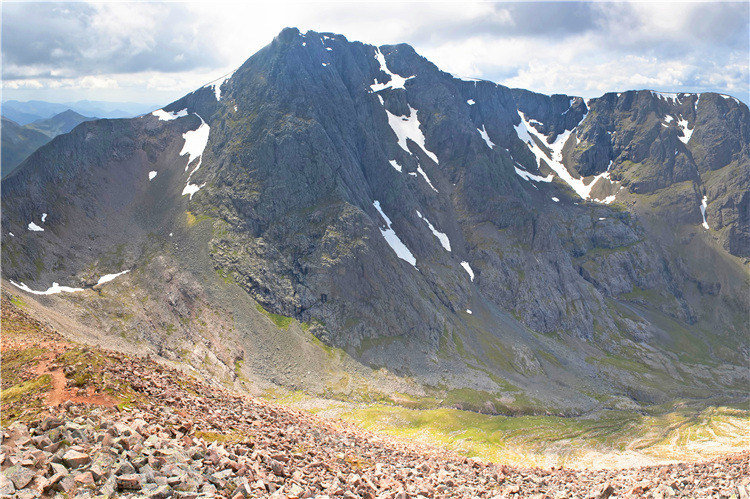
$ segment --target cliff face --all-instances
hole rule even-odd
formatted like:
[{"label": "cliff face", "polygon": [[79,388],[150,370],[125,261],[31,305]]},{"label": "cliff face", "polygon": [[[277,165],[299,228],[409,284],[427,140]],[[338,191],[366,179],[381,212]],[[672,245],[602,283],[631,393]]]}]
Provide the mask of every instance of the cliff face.
[{"label": "cliff face", "polygon": [[[618,393],[640,401],[655,401],[697,383],[707,391],[712,384],[695,377],[699,365],[721,366],[721,390],[734,391],[747,358],[747,268],[749,159],[747,106],[718,94],[670,95],[635,90],[588,100],[564,95],[545,96],[481,81],[464,81],[441,71],[407,45],[374,47],[333,35],[287,29],[233,73],[188,95],[153,114],[130,120],[102,120],[82,125],[39,150],[3,184],[3,276],[40,290],[54,282],[76,285],[94,284],[98,275],[143,267],[144,258],[168,246],[176,264],[212,270],[238,284],[265,309],[309,323],[313,334],[372,366],[385,366],[428,383],[478,387],[492,393],[508,390],[500,381],[541,390],[539,397],[585,405],[583,391]],[[170,238],[178,232],[207,255],[206,261],[191,259]],[[659,370],[672,380],[664,386],[638,371],[643,368]],[[184,226],[185,211],[202,224]],[[552,378],[559,387],[539,388]],[[45,231],[27,230],[33,220]]]}]

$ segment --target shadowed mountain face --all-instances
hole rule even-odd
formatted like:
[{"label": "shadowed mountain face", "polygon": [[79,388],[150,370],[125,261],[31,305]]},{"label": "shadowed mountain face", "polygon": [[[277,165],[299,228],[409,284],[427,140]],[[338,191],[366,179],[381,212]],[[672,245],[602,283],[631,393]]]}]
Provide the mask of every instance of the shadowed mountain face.
[{"label": "shadowed mountain face", "polygon": [[[2,186],[3,276],[38,291],[56,283],[77,288],[94,285],[98,276],[130,269],[137,284],[159,288],[162,277],[147,270],[157,258],[191,276],[189,289],[163,303],[168,308],[202,299],[222,306],[216,286],[240,286],[243,300],[310,325],[310,331],[329,345],[341,347],[366,365],[384,367],[430,386],[469,388],[485,393],[490,406],[510,393],[526,393],[533,407],[592,408],[608,397],[648,404],[678,397],[740,396],[747,385],[747,316],[750,164],[747,105],[718,94],[665,94],[635,90],[588,100],[564,95],[547,96],[481,81],[461,80],[441,71],[407,45],[376,47],[346,40],[343,36],[287,29],[233,73],[149,115],[129,120],[102,120],[82,124],[34,153]],[[254,326],[235,317],[234,328],[251,331]]]},{"label": "shadowed mountain face", "polygon": [[32,123],[22,126],[4,117],[2,123],[2,176],[4,177],[9,174],[39,147],[58,135],[68,132],[82,122],[96,119],[83,116],[71,110],[67,110],[47,119],[36,120]]},{"label": "shadowed mountain face", "polygon": [[14,169],[26,158],[39,147],[49,141],[49,136],[37,130],[33,130],[19,125],[15,122],[4,117],[2,119],[2,133],[1,144],[2,156],[1,160],[2,166],[2,177],[4,177]]}]

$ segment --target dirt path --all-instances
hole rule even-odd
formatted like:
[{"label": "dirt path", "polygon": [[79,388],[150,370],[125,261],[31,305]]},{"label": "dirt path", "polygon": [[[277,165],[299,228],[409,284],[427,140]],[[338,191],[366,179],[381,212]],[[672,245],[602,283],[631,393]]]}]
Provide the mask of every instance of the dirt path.
[{"label": "dirt path", "polygon": [[47,392],[45,402],[47,406],[54,407],[62,403],[69,401],[76,403],[83,403],[111,407],[116,404],[116,400],[111,396],[104,394],[93,394],[93,387],[90,387],[82,394],[79,389],[75,394],[76,388],[67,388],[67,380],[62,369],[58,367],[52,367],[52,363],[59,355],[67,350],[66,345],[60,342],[45,342],[38,345],[48,351],[45,355],[31,371],[38,376],[49,375],[51,379],[51,390]]}]

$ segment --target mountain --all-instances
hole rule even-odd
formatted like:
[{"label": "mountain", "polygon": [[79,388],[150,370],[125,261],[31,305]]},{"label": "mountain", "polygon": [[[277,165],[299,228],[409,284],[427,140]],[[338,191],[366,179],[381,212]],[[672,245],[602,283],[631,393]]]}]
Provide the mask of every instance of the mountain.
[{"label": "mountain", "polygon": [[27,125],[26,128],[33,129],[43,133],[51,138],[70,131],[82,122],[96,119],[97,118],[87,117],[69,109],[50,118],[35,121]]},{"label": "mountain", "polygon": [[7,100],[2,103],[2,115],[13,120],[22,125],[26,125],[36,121],[46,119],[69,110],[85,116],[91,116],[103,118],[131,118],[149,112],[159,106],[152,104],[125,102],[92,101],[84,100],[75,102],[57,103],[35,100],[23,102],[15,100]]},{"label": "mountain", "polygon": [[747,399],[749,350],[748,346],[750,114],[746,104],[719,94],[665,94],[646,90],[611,93],[592,99],[563,95],[547,96],[486,81],[460,79],[442,71],[405,44],[374,47],[338,35],[286,29],[238,69],[149,115],[132,119],[85,122],[36,151],[14,174],[2,182],[2,277],[23,289],[50,292],[38,297],[41,308],[81,333],[144,349],[236,381],[241,374],[254,380],[329,395],[458,407],[491,413],[583,414],[603,409],[633,410],[683,401],[718,404]]},{"label": "mountain", "polygon": [[83,116],[71,110],[66,110],[50,118],[37,120],[29,124],[22,126],[6,118],[2,117],[2,174],[3,178],[11,172],[39,147],[58,135],[68,132],[82,122],[97,119]]},{"label": "mountain", "polygon": [[37,148],[49,141],[49,137],[45,134],[39,131],[20,126],[19,124],[2,116],[1,139],[1,157],[0,162],[2,166],[2,176],[3,178],[12,171]]}]

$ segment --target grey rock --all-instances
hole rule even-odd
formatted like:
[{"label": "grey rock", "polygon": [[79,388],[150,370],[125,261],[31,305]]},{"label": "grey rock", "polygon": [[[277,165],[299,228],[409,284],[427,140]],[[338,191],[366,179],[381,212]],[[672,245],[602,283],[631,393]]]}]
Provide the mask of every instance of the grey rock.
[{"label": "grey rock", "polygon": [[3,472],[5,477],[12,482],[16,489],[23,489],[33,480],[35,473],[31,469],[21,466],[15,465],[8,468]]}]

